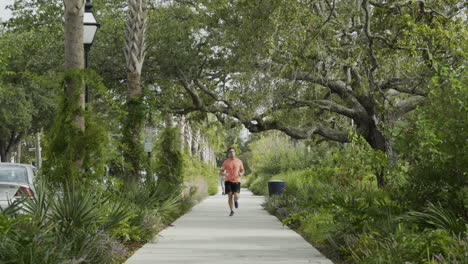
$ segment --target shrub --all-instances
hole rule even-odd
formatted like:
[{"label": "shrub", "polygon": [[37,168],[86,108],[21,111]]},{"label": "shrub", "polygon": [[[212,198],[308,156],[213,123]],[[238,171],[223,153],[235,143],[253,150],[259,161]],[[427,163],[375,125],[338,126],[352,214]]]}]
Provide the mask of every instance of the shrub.
[{"label": "shrub", "polygon": [[401,193],[402,199],[409,201],[412,208],[420,210],[425,206],[427,201],[435,203],[440,202],[443,207],[450,208],[460,216],[464,216],[466,221],[466,199],[467,195],[466,180],[468,168],[467,145],[467,135],[468,119],[467,110],[468,94],[466,90],[468,79],[466,71],[459,76],[454,75],[449,69],[440,68],[439,75],[433,79],[433,89],[429,96],[428,104],[419,108],[419,114],[410,125],[404,128],[399,136],[398,149],[409,165],[407,183]]},{"label": "shrub", "polygon": [[302,235],[309,241],[310,241],[315,245],[319,247],[323,247],[327,244],[327,240],[329,237],[329,229],[333,227],[333,215],[329,211],[325,209],[321,209],[313,213],[306,215],[301,222],[300,228],[299,230]]},{"label": "shrub", "polygon": [[185,172],[185,176],[184,176],[186,183],[200,183],[200,181],[204,181],[208,186],[207,193],[202,195],[204,198],[207,195],[213,195],[218,192],[219,178],[216,168],[212,168],[210,165],[200,161],[197,157],[190,156],[186,158],[187,162],[187,168]]},{"label": "shrub", "polygon": [[108,210],[102,210],[106,205],[107,201],[98,190],[88,191],[81,191],[71,187],[63,189],[60,193],[55,190],[54,195],[43,185],[37,185],[36,190],[36,196],[32,199],[28,198],[14,206],[21,206],[24,214],[16,215],[12,218],[1,213],[0,218],[7,223],[9,227],[7,231],[0,234],[0,263],[31,263],[31,259],[36,263],[117,263],[122,260],[125,252],[118,241],[109,235],[116,227],[115,223],[123,221],[128,215],[118,207],[112,207]]},{"label": "shrub", "polygon": [[465,263],[467,257],[467,242],[466,238],[457,238],[442,230],[427,230],[424,232],[419,232],[400,226],[395,233],[387,234],[383,235],[377,232],[369,233],[363,233],[355,237],[347,239],[347,246],[351,253],[351,259],[357,263],[445,263],[449,264]]},{"label": "shrub", "polygon": [[410,222],[417,223],[420,228],[423,229],[428,227],[432,228],[436,228],[444,230],[457,236],[460,235],[466,234],[467,228],[465,221],[461,217],[457,217],[453,211],[449,209],[444,207],[439,203],[435,204],[428,202],[424,212],[410,212],[405,216],[401,218]]},{"label": "shrub", "polygon": [[180,148],[180,140],[178,136],[178,128],[165,128],[161,134],[158,144],[158,151],[156,155],[157,162],[156,163],[156,171],[158,175],[158,185],[164,187],[162,188],[169,192],[175,192],[172,187],[179,188],[183,183],[184,171],[185,169],[184,156]]},{"label": "shrub", "polygon": [[267,183],[271,178],[271,176],[267,175],[259,175],[254,178],[252,177],[253,180],[252,181],[250,184],[249,188],[254,194],[259,195],[268,195],[268,188]]},{"label": "shrub", "polygon": [[283,135],[276,132],[272,132],[252,143],[250,145],[252,156],[251,160],[246,161],[249,163],[252,170],[260,174],[271,175],[290,170],[306,168],[311,165],[312,161],[315,157],[308,152],[306,146],[301,142],[294,141]]}]

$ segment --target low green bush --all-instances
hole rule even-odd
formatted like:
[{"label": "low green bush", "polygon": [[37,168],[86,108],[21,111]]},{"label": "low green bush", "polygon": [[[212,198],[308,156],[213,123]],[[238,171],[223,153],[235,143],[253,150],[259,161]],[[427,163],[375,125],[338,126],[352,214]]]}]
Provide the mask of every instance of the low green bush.
[{"label": "low green bush", "polygon": [[250,183],[249,186],[249,190],[253,193],[257,195],[267,195],[268,193],[268,187],[267,183],[271,178],[271,176],[267,175],[258,175],[255,177],[249,178]]},{"label": "low green bush", "polygon": [[[281,195],[274,195],[268,198],[267,200],[263,205],[266,210],[272,214],[278,217],[282,221],[287,218],[292,214],[302,213],[303,209],[299,207],[299,202],[295,196],[284,194]],[[293,220],[288,223],[292,224]]]},{"label": "low green bush", "polygon": [[313,213],[305,215],[301,222],[299,230],[300,233],[303,234],[307,241],[311,241],[315,245],[321,248],[325,247],[327,244],[327,240],[329,237],[329,231],[333,226],[333,215],[325,209],[321,209]]},{"label": "low green bush", "polygon": [[298,170],[306,168],[310,166],[316,158],[315,156],[308,152],[307,147],[300,142],[294,141],[277,132],[270,132],[250,144],[249,147],[251,150],[251,158],[247,161],[252,170],[260,174],[269,175],[273,175],[290,170]]},{"label": "low green bush", "polygon": [[[377,161],[372,161],[374,152],[369,151],[358,142],[356,146],[330,150],[316,165],[300,170],[286,170],[274,175],[264,174],[254,171],[249,180],[251,190],[257,193],[266,194],[268,180],[286,180],[286,189],[284,194],[266,198],[265,209],[280,219],[285,224],[300,232],[302,236],[316,246],[330,258],[348,263],[462,263],[467,258],[466,223],[463,218],[455,213],[452,208],[440,203],[430,203],[411,211],[411,204],[401,199],[395,199],[400,193],[395,184],[382,189],[377,188],[374,173],[379,166],[368,164],[372,162],[380,163],[384,161],[376,154]],[[399,173],[404,174],[403,168]]]},{"label": "low green bush", "polygon": [[208,187],[207,194],[204,195],[213,195],[218,192],[219,178],[218,174],[217,169],[212,167],[208,164],[202,162],[196,157],[187,157],[187,168],[185,172],[186,174],[185,178],[187,182],[198,182],[201,180],[205,181]]},{"label": "low green bush", "polygon": [[52,192],[42,185],[37,185],[36,190],[36,195],[33,199],[27,198],[15,206],[21,206],[21,214],[6,215],[0,213],[0,219],[5,222],[8,229],[1,228],[4,232],[0,233],[0,263],[31,263],[32,259],[36,263],[118,263],[122,261],[126,251],[111,234],[117,227],[116,223],[120,222],[128,217],[127,213],[122,211],[122,207],[112,207],[108,210],[101,210],[106,206],[108,201],[99,190],[85,191],[70,187],[65,188],[59,192]]},{"label": "low green bush", "polygon": [[359,263],[426,263],[430,264],[435,263],[457,264],[466,263],[468,248],[468,240],[464,237],[456,237],[443,230],[437,229],[429,229],[422,232],[401,226],[393,233],[383,235],[377,232],[371,232],[362,233],[354,237],[348,237],[346,244],[350,254],[349,260]]}]

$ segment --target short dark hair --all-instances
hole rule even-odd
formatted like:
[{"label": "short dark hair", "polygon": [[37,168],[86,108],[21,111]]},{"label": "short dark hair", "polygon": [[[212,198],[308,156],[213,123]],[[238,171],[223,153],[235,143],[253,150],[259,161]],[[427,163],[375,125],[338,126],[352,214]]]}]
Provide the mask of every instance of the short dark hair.
[{"label": "short dark hair", "polygon": [[235,151],[235,149],[231,147],[227,149],[227,152],[228,154],[231,149]]}]

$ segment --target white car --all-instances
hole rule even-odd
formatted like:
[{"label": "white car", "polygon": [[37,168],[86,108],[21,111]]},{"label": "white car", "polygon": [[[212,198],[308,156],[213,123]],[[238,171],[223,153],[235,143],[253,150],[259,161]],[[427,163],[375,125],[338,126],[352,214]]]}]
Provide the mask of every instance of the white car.
[{"label": "white car", "polygon": [[23,197],[34,197],[34,189],[33,184],[36,173],[36,168],[33,166],[28,164],[6,163],[0,163],[0,206],[3,210],[15,201],[20,199]]}]

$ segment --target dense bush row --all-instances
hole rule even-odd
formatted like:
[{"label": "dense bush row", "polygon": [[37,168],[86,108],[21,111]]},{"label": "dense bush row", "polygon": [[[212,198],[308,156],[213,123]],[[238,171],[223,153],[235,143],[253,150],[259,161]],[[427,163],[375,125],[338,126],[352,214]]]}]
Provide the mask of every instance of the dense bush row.
[{"label": "dense bush row", "polygon": [[[452,84],[432,92],[429,104],[420,109],[411,121],[394,130],[397,159],[389,162],[384,154],[371,149],[364,140],[355,137],[353,143],[342,146],[323,144],[311,144],[312,148],[286,140],[277,134],[262,138],[251,144],[252,158],[250,162],[253,172],[249,179],[249,187],[254,193],[267,195],[267,181],[272,180],[283,180],[287,182],[285,194],[268,198],[264,205],[267,210],[300,233],[314,245],[338,262],[355,263],[468,263],[467,203],[468,191],[466,183],[467,175],[466,130],[468,126],[466,82],[465,78],[461,80],[451,79]],[[384,168],[387,185],[383,188],[377,188],[375,173],[379,173]]]},{"label": "dense bush row", "polygon": [[36,196],[13,205],[0,213],[0,263],[24,264],[29,263],[45,264],[54,263],[121,263],[131,254],[134,247],[152,239],[163,228],[190,209],[199,200],[217,191],[217,175],[214,169],[194,158],[187,158],[184,164],[186,184],[177,190],[168,193],[166,188],[159,188],[156,183],[143,183],[130,187],[124,184],[121,178],[108,177],[105,182],[84,188],[69,188],[53,189],[43,182],[36,185]]}]

